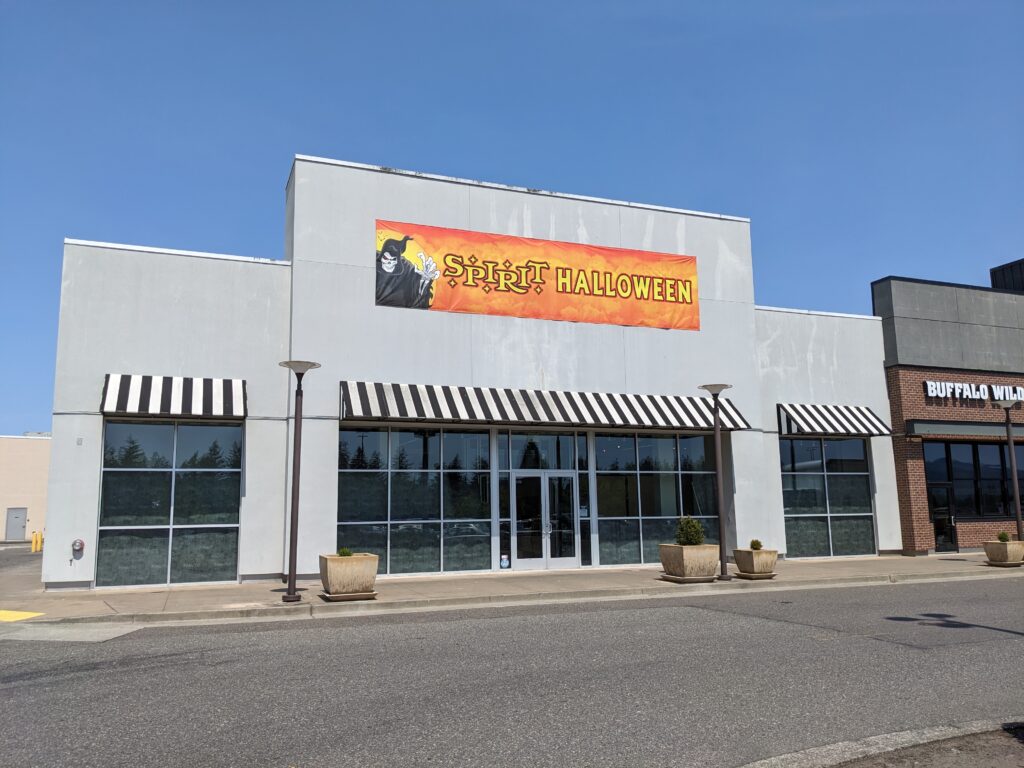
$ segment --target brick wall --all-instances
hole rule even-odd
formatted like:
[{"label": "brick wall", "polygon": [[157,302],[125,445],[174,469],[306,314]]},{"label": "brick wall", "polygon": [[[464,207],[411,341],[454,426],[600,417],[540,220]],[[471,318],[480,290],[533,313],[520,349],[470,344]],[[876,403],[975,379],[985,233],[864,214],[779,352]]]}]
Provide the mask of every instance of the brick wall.
[{"label": "brick wall", "polygon": [[[886,372],[892,420],[894,452],[904,554],[925,554],[935,546],[934,531],[929,515],[922,440],[906,438],[906,421],[919,420],[974,422],[1001,425],[1005,423],[1005,411],[986,400],[927,397],[924,381],[950,381],[971,384],[1024,386],[1024,376],[899,366],[892,366]],[[980,547],[983,541],[993,539],[998,532],[1005,530],[1015,535],[1015,523],[1011,517],[1001,520],[968,521],[957,518],[958,543],[961,548]],[[991,436],[937,435],[929,439],[955,441],[992,440]],[[1019,407],[1010,413],[1013,423],[1024,425],[1024,414]]]}]

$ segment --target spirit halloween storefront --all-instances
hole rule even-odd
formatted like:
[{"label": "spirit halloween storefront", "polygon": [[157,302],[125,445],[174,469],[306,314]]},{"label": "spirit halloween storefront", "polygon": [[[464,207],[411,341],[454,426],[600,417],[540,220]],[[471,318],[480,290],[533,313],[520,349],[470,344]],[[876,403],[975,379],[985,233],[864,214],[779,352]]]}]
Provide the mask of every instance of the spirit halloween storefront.
[{"label": "spirit halloween storefront", "polygon": [[[658,544],[672,541],[681,514],[700,519],[710,542],[718,542],[713,439],[698,431],[714,428],[710,400],[694,397],[665,397],[425,386],[345,382],[342,386],[342,423],[339,440],[338,546],[380,554],[380,573],[508,569],[517,570],[658,562]],[[749,428],[731,402],[722,399],[722,422],[725,430]]]},{"label": "spirit halloween storefront", "polygon": [[[80,241],[65,241],[44,577],[48,587],[102,587],[275,578],[289,568],[295,406],[293,380],[280,361],[313,360],[322,366],[304,377],[296,567],[301,576],[316,575],[319,555],[342,548],[377,553],[381,574],[510,571],[658,563],[658,544],[673,541],[680,516],[694,516],[716,543],[722,521],[728,549],[756,538],[792,558],[866,554],[899,548],[889,428],[875,417],[887,409],[878,319],[755,306],[747,219],[548,193],[316,159],[296,157],[287,191],[285,260],[268,260]],[[715,462],[713,399],[700,394],[708,381],[732,385],[721,399],[722,467]]]}]

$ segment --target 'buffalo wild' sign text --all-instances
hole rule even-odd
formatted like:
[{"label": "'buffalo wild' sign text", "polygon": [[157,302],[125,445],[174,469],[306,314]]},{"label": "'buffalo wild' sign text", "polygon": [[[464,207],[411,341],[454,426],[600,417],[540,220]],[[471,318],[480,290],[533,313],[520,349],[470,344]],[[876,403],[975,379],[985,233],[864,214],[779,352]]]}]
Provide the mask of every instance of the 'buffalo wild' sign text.
[{"label": "'buffalo wild' sign text", "polygon": [[1024,387],[1008,385],[966,383],[962,382],[936,381],[925,381],[924,384],[926,396],[936,398],[952,398],[960,400],[1008,400],[1013,399],[1024,400]]}]

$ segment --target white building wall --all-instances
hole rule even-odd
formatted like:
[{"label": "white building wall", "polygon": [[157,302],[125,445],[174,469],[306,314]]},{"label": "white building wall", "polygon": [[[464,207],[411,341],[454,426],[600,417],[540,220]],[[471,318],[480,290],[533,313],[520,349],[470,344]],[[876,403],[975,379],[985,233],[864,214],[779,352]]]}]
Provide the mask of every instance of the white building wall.
[{"label": "white building wall", "polygon": [[[340,413],[339,381],[348,380],[640,393],[701,395],[698,385],[722,380],[735,384],[729,395],[756,429],[760,427],[749,224],[746,220],[539,193],[392,172],[344,163],[298,158],[292,170],[289,248],[293,256],[292,355],[324,364],[305,379],[305,417],[336,423]],[[682,331],[375,307],[375,223],[377,219],[696,256],[701,320],[701,331]],[[312,573],[337,519],[336,462],[328,473],[326,459],[322,474],[303,468],[299,572]],[[757,504],[743,515],[754,515],[763,507],[754,493],[736,499]],[[308,436],[327,451],[329,438]],[[312,450],[305,436],[303,455]]]},{"label": "white building wall", "polygon": [[[49,504],[54,513],[48,521],[42,580],[51,586],[82,586],[91,583],[95,570],[103,439],[100,406],[105,374],[122,373],[247,379],[248,415],[245,432],[246,456],[241,507],[241,574],[281,572],[285,486],[281,453],[286,450],[288,372],[276,364],[288,357],[289,264],[280,262],[71,241],[65,243],[57,350]],[[71,541],[79,537],[87,544],[81,559],[71,558]]]},{"label": "white building wall", "polygon": [[[837,404],[867,406],[888,425],[889,407],[883,364],[884,352],[880,318],[761,307],[756,310],[757,351],[761,418],[764,429],[764,460],[773,470],[760,480],[763,498],[779,511],[770,518],[774,538],[784,540],[781,481],[776,410],[778,403]],[[898,551],[902,547],[891,437],[879,437],[870,439],[872,486],[879,551]]]}]

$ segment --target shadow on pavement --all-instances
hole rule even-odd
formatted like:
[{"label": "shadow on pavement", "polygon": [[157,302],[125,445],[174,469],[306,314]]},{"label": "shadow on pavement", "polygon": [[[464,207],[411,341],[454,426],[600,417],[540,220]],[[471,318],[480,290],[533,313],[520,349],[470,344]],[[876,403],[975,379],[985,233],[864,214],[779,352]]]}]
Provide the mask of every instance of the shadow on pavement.
[{"label": "shadow on pavement", "polygon": [[916,623],[922,626],[928,626],[951,629],[979,628],[1024,637],[1024,632],[975,623],[965,622],[957,620],[954,615],[943,613],[921,613],[917,617],[903,616],[893,616],[885,617],[887,621]]}]

